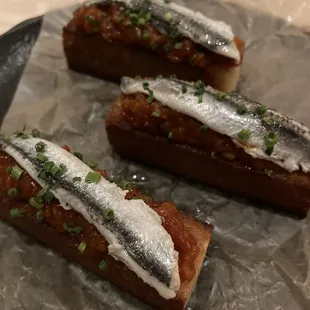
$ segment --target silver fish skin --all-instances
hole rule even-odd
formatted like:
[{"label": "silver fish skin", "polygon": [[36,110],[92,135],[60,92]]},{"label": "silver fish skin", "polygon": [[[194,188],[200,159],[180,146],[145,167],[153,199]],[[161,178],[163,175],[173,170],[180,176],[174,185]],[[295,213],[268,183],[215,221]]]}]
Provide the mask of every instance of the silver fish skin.
[{"label": "silver fish skin", "polygon": [[[170,236],[162,225],[161,219],[142,199],[132,200],[125,199],[126,192],[114,184],[101,177],[99,183],[86,183],[85,179],[89,172],[95,172],[79,159],[59,146],[44,139],[27,136],[29,138],[13,137],[9,140],[0,138],[0,148],[14,158],[24,170],[43,187],[49,186],[54,195],[65,209],[71,208],[82,215],[89,223],[93,224],[109,243],[108,250],[110,255],[122,262],[147,284],[156,289],[163,298],[169,299],[175,297],[180,285],[180,279],[178,269],[178,253],[174,249],[174,244]],[[65,165],[66,169],[60,176],[41,179],[40,174],[43,164],[37,158],[36,144],[42,141],[46,146],[44,154],[48,159],[58,165]],[[105,220],[104,212],[108,209],[114,210],[114,218],[109,221]],[[77,177],[81,178],[80,183],[72,180]]]},{"label": "silver fish skin", "polygon": [[[174,110],[194,118],[216,132],[231,137],[235,144],[253,157],[271,161],[290,172],[301,170],[306,173],[310,171],[310,135],[309,128],[298,122],[245,97],[235,93],[226,93],[219,92],[208,86],[204,88],[200,104],[197,95],[197,84],[189,83],[171,78],[146,79],[123,77],[121,83],[121,91],[125,94],[143,93],[148,95],[151,90],[155,99],[164,105]],[[271,154],[266,153],[267,144],[265,139],[272,134],[276,134],[277,141]],[[250,136],[246,141],[240,138],[240,132],[245,130],[249,132]],[[245,114],[240,113],[240,107],[246,110]],[[182,93],[182,87],[187,89],[186,93]]]},{"label": "silver fish skin", "polygon": [[114,2],[117,2],[124,5],[128,8],[134,10],[143,10],[152,14],[152,22],[158,29],[164,33],[169,33],[169,30],[174,29],[181,35],[189,38],[196,43],[200,44],[210,51],[235,60],[237,64],[240,62],[240,53],[234,41],[234,34],[230,26],[222,21],[219,21],[208,18],[200,13],[196,12],[172,2],[166,3],[162,0],[103,0],[99,1],[92,1],[88,4],[100,3],[102,4]]}]

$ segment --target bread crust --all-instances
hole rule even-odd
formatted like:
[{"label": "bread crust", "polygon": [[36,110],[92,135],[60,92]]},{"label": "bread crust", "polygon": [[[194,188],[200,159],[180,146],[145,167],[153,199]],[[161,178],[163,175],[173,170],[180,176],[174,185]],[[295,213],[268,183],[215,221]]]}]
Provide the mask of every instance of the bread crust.
[{"label": "bread crust", "polygon": [[[207,249],[210,239],[212,229],[210,225],[204,224],[195,220],[191,217],[182,213],[181,215],[184,225],[193,232],[193,236],[198,245],[199,251],[194,263],[196,268],[196,273],[194,278],[189,282],[185,283],[183,282],[175,298],[167,300],[158,295],[156,290],[150,287],[139,278],[122,263],[115,260],[106,253],[102,253],[93,250],[85,251],[82,255],[77,248],[76,239],[71,235],[67,233],[61,233],[51,226],[44,222],[41,222],[36,219],[35,213],[28,212],[21,218],[13,218],[10,214],[11,209],[16,208],[23,210],[30,208],[34,208],[25,202],[9,199],[6,192],[0,191],[1,206],[0,207],[0,218],[37,239],[45,245],[59,253],[69,260],[82,266],[104,279],[109,281],[115,285],[120,289],[136,297],[154,307],[161,309],[172,309],[179,310],[184,308],[188,301],[195,286]],[[98,267],[102,259],[107,260],[109,268],[105,271],[101,271]]]},{"label": "bread crust", "polygon": [[134,77],[138,76],[145,77],[155,77],[159,75],[166,77],[174,75],[179,79],[187,81],[193,81],[202,80],[205,84],[222,91],[228,92],[235,89],[240,76],[240,65],[236,66],[227,66],[227,64],[212,64],[203,69],[186,63],[174,63],[148,49],[132,45],[126,44],[120,41],[115,41],[109,42],[105,40],[97,33],[87,34],[81,33],[68,26],[63,29],[63,40],[64,50],[69,68],[75,71],[119,83],[122,76]]},{"label": "bread crust", "polygon": [[126,157],[164,170],[169,172],[189,179],[198,181],[222,190],[266,203],[279,209],[293,213],[301,217],[306,216],[310,206],[309,186],[310,182],[306,182],[304,174],[301,178],[300,173],[290,173],[284,169],[280,169],[269,176],[263,171],[256,171],[233,161],[225,161],[219,158],[214,158],[210,152],[185,144],[178,143],[166,137],[155,135],[135,129],[122,112],[122,97],[119,97],[114,103],[106,120],[106,129],[110,143],[117,152]]}]

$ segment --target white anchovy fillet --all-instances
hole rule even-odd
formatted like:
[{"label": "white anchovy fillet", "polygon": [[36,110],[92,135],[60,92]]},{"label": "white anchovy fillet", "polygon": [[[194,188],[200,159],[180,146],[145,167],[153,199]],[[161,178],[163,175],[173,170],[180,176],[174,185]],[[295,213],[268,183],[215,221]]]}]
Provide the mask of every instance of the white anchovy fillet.
[{"label": "white anchovy fillet", "polygon": [[[64,208],[71,208],[82,215],[89,223],[93,224],[109,243],[108,250],[110,255],[122,262],[146,283],[158,291],[161,296],[166,299],[174,298],[180,286],[180,280],[178,268],[178,253],[174,249],[174,244],[170,236],[162,225],[161,218],[142,199],[132,200],[125,199],[126,191],[124,191],[115,184],[108,181],[102,176],[98,184],[89,184],[84,181],[89,172],[94,171],[79,159],[54,143],[38,138],[30,137],[26,139],[15,137],[8,141],[0,139],[0,147],[17,161],[20,166],[28,172],[30,176],[43,187],[49,185],[38,176],[43,167],[36,158],[37,152],[35,147],[38,142],[43,142],[47,145],[44,154],[48,159],[58,165],[63,164],[66,168],[65,172],[57,179],[51,187],[51,191]],[[104,211],[111,208],[114,212],[114,218],[109,221],[105,221],[104,212]],[[73,182],[74,177],[81,177],[81,182]]]},{"label": "white anchovy fillet", "polygon": [[200,44],[209,50],[226,57],[234,59],[238,64],[240,61],[240,53],[234,41],[234,34],[230,26],[221,21],[218,21],[210,19],[198,12],[196,12],[172,2],[166,3],[162,0],[101,0],[94,3],[101,3],[118,2],[123,4],[128,8],[138,10],[142,8],[152,13],[152,17],[151,22],[161,31],[165,32],[171,27],[177,30],[182,35],[189,38],[196,43]]},{"label": "white anchovy fillet", "polygon": [[[174,79],[166,79],[162,78],[154,79],[136,79],[124,77],[121,83],[121,89],[124,94],[142,93],[147,94],[152,91],[155,99],[164,105],[174,110],[192,117],[196,119],[214,131],[227,136],[231,137],[233,141],[247,153],[253,157],[271,161],[283,168],[291,172],[301,169],[306,173],[310,171],[310,132],[307,127],[273,110],[267,109],[263,114],[255,113],[262,105],[238,94],[232,93],[225,94],[217,91],[210,87],[205,87],[201,103],[199,103],[195,86],[196,85]],[[271,133],[276,133],[278,140],[271,155],[266,154],[265,136]],[[251,133],[249,139],[245,141],[241,141],[239,134],[243,130],[247,130]],[[239,106],[244,106],[247,112],[241,115],[237,112]],[[187,88],[186,93],[182,93],[182,86]]]}]

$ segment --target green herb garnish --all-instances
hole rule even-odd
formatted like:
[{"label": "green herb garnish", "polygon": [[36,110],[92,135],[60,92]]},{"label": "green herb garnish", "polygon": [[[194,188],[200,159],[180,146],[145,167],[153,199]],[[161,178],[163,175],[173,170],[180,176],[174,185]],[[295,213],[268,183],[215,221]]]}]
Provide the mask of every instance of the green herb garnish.
[{"label": "green herb garnish", "polygon": [[143,89],[148,90],[149,88],[149,83],[147,82],[143,82]]},{"label": "green herb garnish", "polygon": [[202,103],[203,99],[203,95],[205,91],[205,86],[203,82],[202,81],[198,81],[193,84],[195,85],[193,85],[196,90],[195,91],[194,95],[197,96],[198,96],[198,103]]},{"label": "green herb garnish", "polygon": [[250,138],[251,134],[250,130],[246,129],[242,129],[238,134],[238,137],[242,140],[248,140]]},{"label": "green herb garnish", "polygon": [[29,136],[25,134],[25,133],[21,131],[17,131],[16,133],[15,131],[15,136],[22,139],[28,139],[29,137]]},{"label": "green herb garnish", "polygon": [[183,43],[181,42],[179,42],[175,44],[174,47],[176,49],[182,49],[183,47]]},{"label": "green herb garnish", "polygon": [[166,21],[170,22],[172,19],[172,15],[169,11],[168,13],[166,13],[164,17]]},{"label": "green herb garnish", "polygon": [[173,135],[173,133],[171,132],[168,133],[168,138],[171,139],[172,139]]},{"label": "green herb garnish", "polygon": [[109,221],[113,219],[114,217],[114,211],[112,209],[108,208],[109,209],[105,209],[104,212],[104,217],[106,221]]},{"label": "green herb garnish", "polygon": [[37,195],[36,200],[38,203],[43,204],[44,202],[49,203],[54,197],[53,193],[50,190],[49,186],[48,186],[39,191],[39,193]]},{"label": "green herb garnish", "polygon": [[61,175],[59,174],[63,171],[62,170],[58,165],[54,164],[52,168],[50,169],[50,173],[55,177],[59,175]]},{"label": "green herb garnish", "polygon": [[43,163],[47,161],[48,160],[47,155],[46,157],[43,153],[39,152],[38,152],[36,156],[36,157],[39,161]]},{"label": "green herb garnish", "polygon": [[15,188],[10,188],[12,189],[8,190],[8,196],[11,198],[17,196],[18,190]]},{"label": "green herb garnish", "polygon": [[85,182],[90,184],[93,183],[97,184],[99,183],[101,178],[101,174],[97,172],[90,171],[85,178]]},{"label": "green herb garnish", "polygon": [[182,92],[183,94],[187,93],[187,87],[184,83],[182,86]]},{"label": "green herb garnish", "polygon": [[74,152],[73,155],[82,161],[83,161],[83,155],[79,152]]},{"label": "green herb garnish", "polygon": [[264,172],[266,175],[271,176],[273,172],[272,170],[265,169]]},{"label": "green herb garnish", "polygon": [[266,148],[265,153],[270,157],[274,150],[274,146],[278,143],[278,135],[276,133],[272,132],[271,132],[264,136],[264,141]]},{"label": "green herb garnish", "polygon": [[43,206],[43,204],[38,202],[34,197],[31,197],[29,200],[29,204],[34,207],[38,209],[41,209]]},{"label": "green herb garnish", "polygon": [[207,125],[203,125],[201,126],[200,127],[200,131],[205,132],[208,130],[208,126]]},{"label": "green herb garnish", "polygon": [[88,166],[92,169],[96,169],[98,167],[99,163],[93,160],[89,163],[88,162]]},{"label": "green herb garnish", "polygon": [[216,99],[220,101],[225,99],[226,97],[227,99],[227,94],[223,92],[219,91],[217,91],[215,95]]},{"label": "green herb garnish", "polygon": [[45,152],[45,150],[47,146],[44,142],[40,141],[42,142],[38,142],[35,146],[36,151],[41,153]]},{"label": "green herb garnish", "polygon": [[87,245],[86,242],[82,241],[79,245],[78,247],[78,251],[82,254],[85,250]]},{"label": "green herb garnish", "polygon": [[15,166],[10,170],[10,174],[15,180],[19,180],[24,171],[24,170],[17,166]]},{"label": "green herb garnish", "polygon": [[79,182],[83,179],[80,177],[75,177],[71,180],[74,182]]},{"label": "green herb garnish", "polygon": [[53,168],[54,164],[54,162],[52,161],[46,161],[44,164],[43,168],[45,171],[49,171]]},{"label": "green herb garnish", "polygon": [[143,34],[143,39],[146,40],[150,37],[150,34],[146,32]]},{"label": "green herb garnish", "polygon": [[106,271],[108,268],[108,262],[104,260],[102,260],[99,265],[99,269],[102,271]]},{"label": "green herb garnish", "polygon": [[19,218],[23,216],[22,211],[21,213],[20,209],[16,208],[12,209],[10,211],[10,216],[13,218]]},{"label": "green herb garnish", "polygon": [[37,220],[41,222],[42,221],[44,217],[43,212],[44,211],[40,210],[38,212],[37,210],[36,216]]},{"label": "green herb garnish", "polygon": [[76,234],[80,234],[82,230],[82,228],[78,226],[74,227],[69,227],[65,222],[63,225],[64,230],[70,232],[68,233]]},{"label": "green herb garnish", "polygon": [[33,129],[31,134],[33,137],[37,137],[37,138],[41,136],[40,131],[37,129]]},{"label": "green herb garnish", "polygon": [[263,124],[270,126],[273,126],[274,124],[274,120],[273,119],[269,117],[266,117],[262,119]]},{"label": "green herb garnish", "polygon": [[265,105],[261,105],[256,108],[256,113],[260,115],[262,115],[266,112],[267,108],[267,106]]},{"label": "green herb garnish", "polygon": [[154,99],[154,95],[152,90],[148,90],[149,94],[148,99],[147,97],[147,102],[150,103],[152,103]]},{"label": "green herb garnish", "polygon": [[236,110],[239,115],[243,115],[243,114],[247,113],[248,110],[247,109],[244,104],[240,104],[237,106],[237,110]]},{"label": "green herb garnish", "polygon": [[213,152],[215,151],[211,152],[211,156],[213,159],[217,158],[217,156],[215,152]]},{"label": "green herb garnish", "polygon": [[160,117],[160,112],[157,111],[153,111],[151,115],[151,116],[156,117]]}]

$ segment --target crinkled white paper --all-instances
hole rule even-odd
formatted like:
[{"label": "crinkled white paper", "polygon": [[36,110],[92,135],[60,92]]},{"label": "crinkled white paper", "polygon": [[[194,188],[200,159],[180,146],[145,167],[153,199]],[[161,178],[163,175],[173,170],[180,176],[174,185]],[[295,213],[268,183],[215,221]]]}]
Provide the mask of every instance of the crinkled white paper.
[{"label": "crinkled white paper", "polygon": [[[73,8],[48,14],[45,19],[42,31],[20,84],[16,97],[3,125],[4,132],[21,129],[24,124],[35,127],[48,134],[57,142],[70,145],[73,149],[82,152],[86,158],[96,160],[113,176],[134,182],[143,187],[156,199],[173,200],[179,208],[199,219],[213,224],[215,228],[207,259],[188,309],[241,310],[310,310],[310,224],[307,218],[302,220],[268,209],[266,205],[261,205],[199,185],[190,183],[165,173],[122,159],[112,151],[106,137],[104,120],[112,102],[120,92],[117,85],[71,72],[67,68],[62,47],[61,28],[69,21]],[[235,32],[246,41],[246,51],[239,88],[241,93],[270,106],[310,126],[310,39],[308,34],[290,25],[289,20],[278,19],[260,12],[234,4],[203,0],[186,1],[188,6],[201,11],[209,17],[221,19],[232,25]],[[122,309],[149,309],[146,305],[79,267],[68,262],[53,252],[39,245],[33,239],[0,222],[0,309],[10,310],[25,309],[29,310],[50,309],[73,310]]]}]

